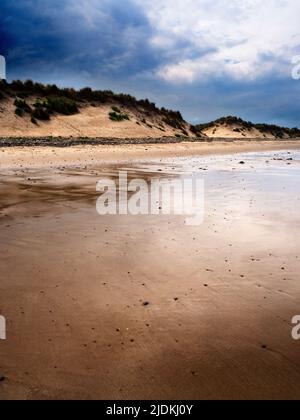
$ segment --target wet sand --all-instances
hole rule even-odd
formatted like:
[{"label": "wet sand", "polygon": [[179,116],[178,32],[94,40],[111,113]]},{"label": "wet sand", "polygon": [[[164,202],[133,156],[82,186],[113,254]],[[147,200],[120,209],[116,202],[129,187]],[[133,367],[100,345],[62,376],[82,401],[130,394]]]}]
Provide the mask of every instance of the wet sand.
[{"label": "wet sand", "polygon": [[[30,168],[27,159],[32,151],[26,149],[10,156],[7,150],[1,153],[0,258],[0,314],[7,318],[7,340],[0,343],[0,399],[236,399],[269,398],[300,399],[300,342],[291,338],[291,317],[300,314],[300,218],[299,213],[300,191],[300,152],[288,147],[289,151],[265,151],[235,154],[242,149],[225,149],[231,154],[210,156],[208,150],[202,157],[187,151],[184,157],[166,155],[143,155],[138,153],[123,156],[121,151],[103,153],[81,162],[71,149],[69,159],[63,163],[66,155],[59,155],[51,162],[38,150]],[[96,182],[103,176],[116,177],[119,169],[128,170],[131,176],[148,180],[153,176],[173,179],[185,175],[201,175],[205,181],[206,209],[204,224],[187,227],[182,216],[99,216],[96,211]]]}]

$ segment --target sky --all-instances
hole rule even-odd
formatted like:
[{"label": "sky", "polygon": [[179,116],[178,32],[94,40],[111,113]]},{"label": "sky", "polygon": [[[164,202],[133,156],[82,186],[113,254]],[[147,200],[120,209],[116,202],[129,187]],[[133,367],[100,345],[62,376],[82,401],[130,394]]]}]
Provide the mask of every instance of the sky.
[{"label": "sky", "polygon": [[7,77],[9,81],[16,79],[29,79],[45,83],[55,83],[60,86],[80,88],[90,86],[96,89],[109,89],[119,92],[129,93],[139,98],[148,98],[158,105],[181,111],[184,117],[192,123],[205,122],[227,115],[236,115],[250,121],[273,123],[292,127],[300,125],[300,79],[292,78],[292,73],[300,59],[300,1],[292,0],[168,0],[0,0],[0,54],[7,59]]}]

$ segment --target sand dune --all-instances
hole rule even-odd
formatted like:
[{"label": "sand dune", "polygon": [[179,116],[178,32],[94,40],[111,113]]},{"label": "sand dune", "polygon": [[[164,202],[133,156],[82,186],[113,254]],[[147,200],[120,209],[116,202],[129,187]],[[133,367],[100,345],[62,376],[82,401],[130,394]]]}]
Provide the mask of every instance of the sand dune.
[{"label": "sand dune", "polygon": [[[204,130],[202,133],[211,138],[232,138],[241,139],[245,138],[266,139],[271,139],[275,141],[276,137],[270,133],[263,133],[257,129],[253,128],[249,129],[240,130],[240,126],[233,124],[228,125],[226,124],[217,124],[214,126]],[[288,136],[284,137],[288,139]]]},{"label": "sand dune", "polygon": [[[181,130],[175,129],[163,122],[161,116],[150,113],[147,117],[137,110],[127,108],[123,106],[122,111],[128,115],[131,120],[118,122],[111,121],[109,117],[113,104],[108,105],[106,104],[94,106],[87,104],[80,105],[79,113],[72,115],[53,115],[50,121],[38,121],[38,125],[32,123],[30,116],[26,115],[22,117],[15,115],[14,99],[9,99],[4,101],[0,102],[0,137],[43,137],[47,136],[60,137],[86,137],[129,138],[127,137],[142,138],[146,137],[155,138],[165,136],[183,135]],[[189,130],[189,125],[185,124],[187,132],[191,134]],[[31,102],[35,102],[32,98]]]},{"label": "sand dune", "polygon": [[4,83],[0,84],[0,137],[21,137],[28,138],[46,137],[117,138],[121,139],[130,138],[136,138],[189,137],[195,140],[202,139],[249,139],[272,140],[284,140],[300,138],[300,129],[282,127],[272,124],[256,124],[234,116],[227,116],[208,123],[194,125],[184,119],[181,112],[158,107],[147,99],[139,100],[130,95],[124,94],[116,94],[110,91],[93,91],[88,88],[77,91],[73,89],[60,89],[55,86],[46,86],[29,82],[14,82],[10,84]]},{"label": "sand dune", "polygon": [[201,134],[213,139],[220,138],[248,139],[281,140],[300,138],[300,130],[297,128],[282,127],[274,124],[258,123],[254,123],[250,121],[246,121],[236,116],[226,116],[228,117],[223,117],[211,122],[197,125],[196,128]]}]

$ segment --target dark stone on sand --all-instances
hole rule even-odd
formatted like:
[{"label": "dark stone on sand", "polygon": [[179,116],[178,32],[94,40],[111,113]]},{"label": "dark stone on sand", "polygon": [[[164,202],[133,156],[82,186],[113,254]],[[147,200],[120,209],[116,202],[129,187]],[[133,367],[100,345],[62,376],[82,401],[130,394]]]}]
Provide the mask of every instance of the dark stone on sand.
[{"label": "dark stone on sand", "polygon": [[41,137],[35,138],[31,137],[7,138],[4,137],[0,139],[0,147],[25,147],[23,146],[32,147],[67,147],[83,145],[115,145],[146,144],[144,145],[153,144],[176,144],[184,142],[191,142],[196,143],[208,141],[205,137],[197,138],[199,137],[180,138],[174,137],[170,137],[163,137],[153,138],[149,137],[141,138],[127,138],[123,139],[117,138],[107,138],[97,137],[93,138],[81,137],[74,138],[54,137]]}]

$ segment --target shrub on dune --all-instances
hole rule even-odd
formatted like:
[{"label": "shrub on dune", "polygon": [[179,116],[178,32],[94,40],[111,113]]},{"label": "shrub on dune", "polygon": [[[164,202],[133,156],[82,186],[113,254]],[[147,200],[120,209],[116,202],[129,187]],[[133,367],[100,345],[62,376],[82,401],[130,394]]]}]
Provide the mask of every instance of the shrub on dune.
[{"label": "shrub on dune", "polygon": [[49,111],[45,108],[41,106],[40,107],[36,107],[32,114],[32,118],[36,120],[47,121],[51,120],[50,119],[50,116]]},{"label": "shrub on dune", "polygon": [[15,108],[16,106],[15,113],[16,115],[20,117],[23,117],[27,112],[27,114],[31,114],[32,110],[30,106],[28,105],[26,101],[22,99],[16,98],[14,102]]},{"label": "shrub on dune", "polygon": [[24,111],[20,108],[16,108],[15,111],[15,115],[17,115],[19,117],[23,117],[24,115]]},{"label": "shrub on dune", "polygon": [[116,106],[112,106],[112,110],[117,113],[121,113],[121,110]]},{"label": "shrub on dune", "polygon": [[60,114],[67,115],[72,115],[77,113],[78,111],[78,107],[75,101],[65,97],[48,97],[46,101],[46,107],[53,112],[56,112]]},{"label": "shrub on dune", "polygon": [[127,120],[129,120],[129,116],[126,114],[114,112],[110,112],[109,115],[110,120],[112,121],[119,122]]}]

